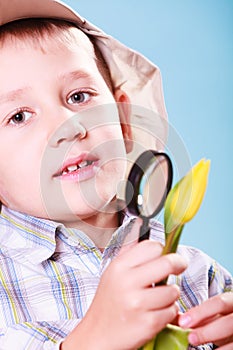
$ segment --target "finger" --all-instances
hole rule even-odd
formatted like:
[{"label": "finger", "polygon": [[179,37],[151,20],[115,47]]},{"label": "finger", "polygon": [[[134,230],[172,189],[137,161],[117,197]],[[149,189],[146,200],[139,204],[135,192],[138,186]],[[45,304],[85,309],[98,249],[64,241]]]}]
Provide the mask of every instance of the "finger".
[{"label": "finger", "polygon": [[189,341],[193,346],[198,345],[209,342],[217,343],[217,345],[219,340],[223,344],[226,342],[232,342],[233,340],[232,328],[233,322],[233,315],[231,312],[231,314],[224,316],[220,317],[202,327],[200,327],[193,329],[189,335]]},{"label": "finger", "polygon": [[143,321],[144,325],[149,330],[152,336],[152,337],[160,331],[169,323],[175,318],[178,312],[178,308],[177,304],[174,304],[164,309],[153,311],[148,312],[150,313],[145,314],[145,317]]},{"label": "finger", "polygon": [[134,267],[139,266],[145,263],[155,259],[161,255],[162,251],[162,246],[160,243],[152,241],[146,240],[145,241],[138,243],[135,245],[131,246],[131,249],[124,249],[123,247],[123,252],[120,253],[116,259],[120,258],[122,263],[129,267]]},{"label": "finger", "polygon": [[131,293],[127,301],[127,308],[134,312],[136,314],[142,314],[146,312],[163,310],[173,305],[179,297],[179,288],[173,284],[168,286],[160,286],[156,288],[149,288],[142,291]]},{"label": "finger", "polygon": [[203,303],[191,309],[184,314],[180,316],[179,321],[179,325],[182,327],[192,327],[198,325],[206,320],[211,319],[209,318],[214,317],[219,314],[224,315],[233,312],[233,293],[229,292],[228,293],[224,293],[220,295],[217,295],[209,299]]},{"label": "finger", "polygon": [[184,258],[177,254],[168,254],[159,257],[146,263],[142,265],[137,268],[135,276],[137,277],[137,273],[140,277],[139,282],[142,287],[148,287],[153,283],[157,284],[169,276],[167,275],[173,274],[177,275],[184,271],[187,266],[187,262]]},{"label": "finger", "polygon": [[146,309],[151,310],[156,310],[163,309],[170,306],[171,305],[179,298],[180,293],[179,288],[175,285],[167,285],[163,286],[159,286],[154,288],[147,288],[143,293],[143,305]]}]

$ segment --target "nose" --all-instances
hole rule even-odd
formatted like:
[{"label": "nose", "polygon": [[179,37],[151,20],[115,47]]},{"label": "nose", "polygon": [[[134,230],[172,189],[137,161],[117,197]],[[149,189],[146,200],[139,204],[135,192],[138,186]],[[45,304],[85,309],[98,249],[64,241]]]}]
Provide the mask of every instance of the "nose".
[{"label": "nose", "polygon": [[73,115],[64,121],[53,133],[50,137],[49,144],[53,147],[58,147],[61,143],[66,142],[71,142],[75,140],[76,139],[84,139],[87,135],[87,131],[83,124],[79,120],[79,119],[78,115]]}]

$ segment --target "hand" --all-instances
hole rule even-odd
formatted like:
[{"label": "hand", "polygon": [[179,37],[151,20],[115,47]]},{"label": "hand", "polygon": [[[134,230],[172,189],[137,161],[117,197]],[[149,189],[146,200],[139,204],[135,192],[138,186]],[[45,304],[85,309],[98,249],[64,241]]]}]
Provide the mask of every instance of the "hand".
[{"label": "hand", "polygon": [[192,328],[189,338],[190,343],[195,346],[206,343],[211,342],[219,346],[219,350],[233,350],[233,293],[229,292],[217,295],[209,299],[202,304],[191,309],[184,314],[179,316],[179,325],[182,327],[188,327]]},{"label": "hand", "polygon": [[[177,286],[173,285],[168,285],[152,287],[152,283],[158,283],[171,274],[180,274],[186,267],[186,262],[177,254],[170,254],[161,256],[162,246],[158,243],[150,241],[144,241],[140,243],[132,245],[130,249],[126,249],[113,260],[104,273],[102,277],[94,299],[87,313],[83,319],[73,332],[67,337],[62,346],[62,350],[69,350],[78,348],[87,350],[95,348],[103,350],[122,350],[137,349],[151,339],[170,322],[175,318],[178,312],[176,301],[179,296],[179,290]],[[139,225],[137,221],[132,230],[139,230]]]}]

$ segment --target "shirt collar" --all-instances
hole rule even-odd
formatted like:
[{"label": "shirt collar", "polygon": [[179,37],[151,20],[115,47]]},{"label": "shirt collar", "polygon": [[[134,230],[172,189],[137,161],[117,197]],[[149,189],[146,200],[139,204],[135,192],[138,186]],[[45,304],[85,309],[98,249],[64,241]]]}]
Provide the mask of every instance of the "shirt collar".
[{"label": "shirt collar", "polygon": [[56,246],[56,242],[55,237],[56,231],[61,225],[55,222],[49,220],[37,218],[23,213],[12,210],[4,206],[2,207],[0,218],[1,231],[0,232],[0,248],[5,255],[21,261],[28,261],[34,264],[38,264],[47,259],[54,253]]},{"label": "shirt collar", "polygon": [[[0,224],[1,228],[0,233],[0,250],[5,255],[13,259],[22,262],[29,262],[33,264],[39,264],[48,259],[53,255],[56,250],[56,235],[58,230],[67,236],[78,236],[78,240],[91,249],[93,248],[93,242],[82,232],[76,229],[66,229],[63,224],[49,220],[35,217],[9,209],[3,205],[0,216]],[[127,215],[125,212],[122,226],[118,228],[112,236],[108,245],[105,250],[104,255],[108,256],[117,254],[133,224],[133,217]]]}]

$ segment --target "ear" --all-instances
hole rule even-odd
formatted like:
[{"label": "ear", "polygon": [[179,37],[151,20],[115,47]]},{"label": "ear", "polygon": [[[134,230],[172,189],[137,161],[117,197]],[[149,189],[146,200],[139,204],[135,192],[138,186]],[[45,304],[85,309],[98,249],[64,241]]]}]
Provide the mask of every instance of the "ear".
[{"label": "ear", "polygon": [[117,89],[114,93],[114,96],[118,106],[120,120],[122,131],[123,136],[127,153],[131,152],[133,147],[132,130],[130,122],[131,111],[131,107],[129,98],[127,94],[123,91],[121,89]]}]

